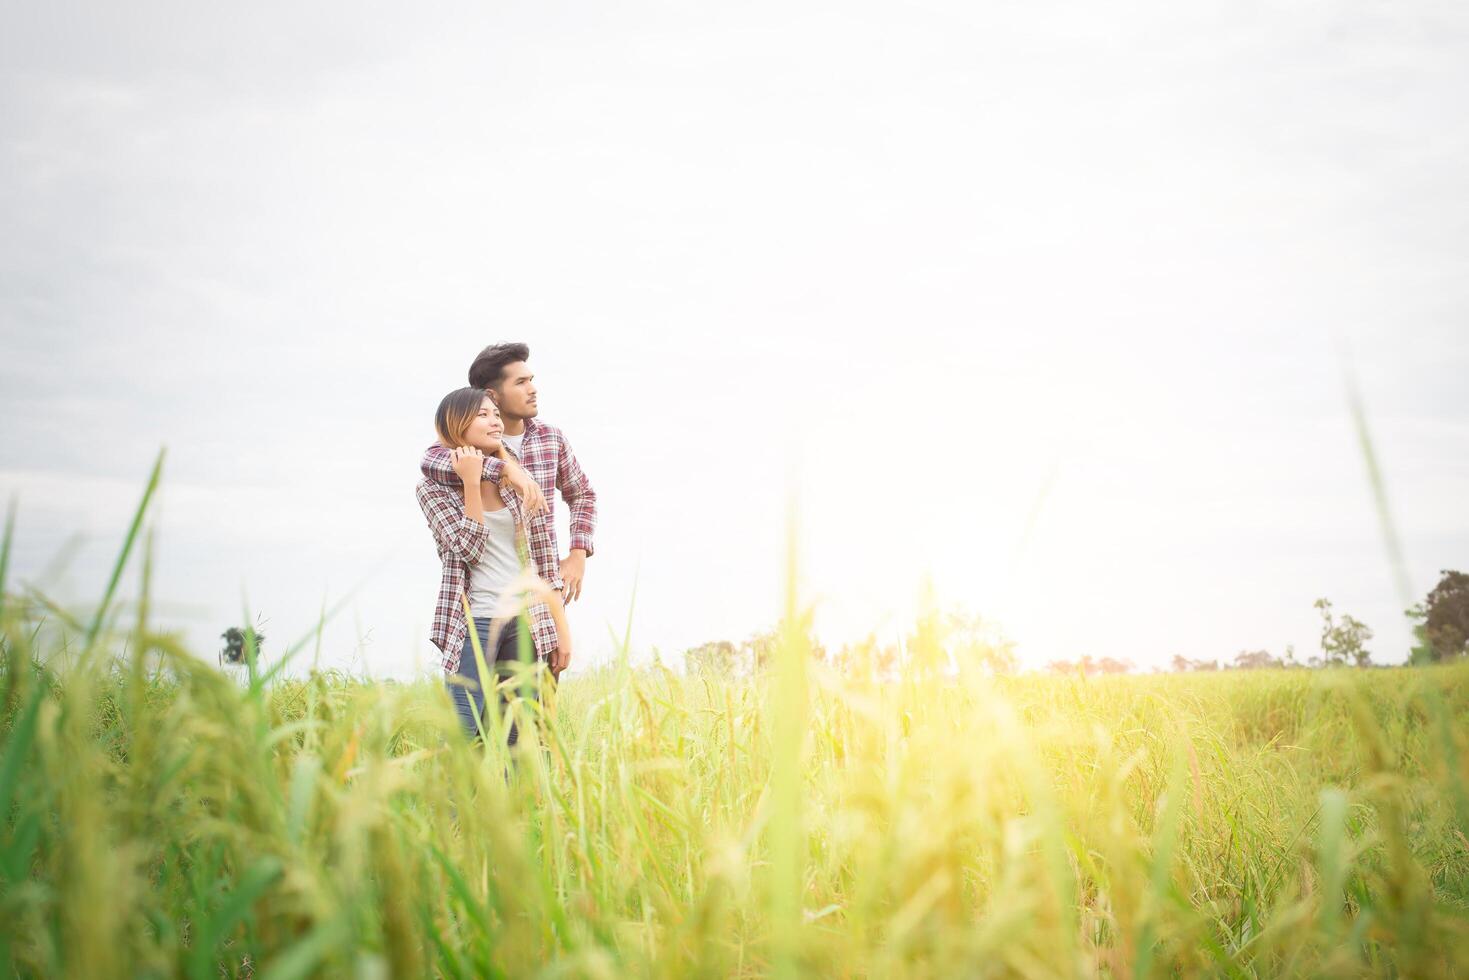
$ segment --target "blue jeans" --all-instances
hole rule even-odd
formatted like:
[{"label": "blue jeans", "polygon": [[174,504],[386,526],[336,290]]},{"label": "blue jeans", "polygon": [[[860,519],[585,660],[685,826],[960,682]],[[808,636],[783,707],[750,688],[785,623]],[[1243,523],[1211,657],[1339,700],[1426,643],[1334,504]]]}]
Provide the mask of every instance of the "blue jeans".
[{"label": "blue jeans", "polygon": [[[458,717],[468,737],[472,740],[479,739],[481,726],[488,727],[485,723],[486,695],[481,684],[471,636],[466,633],[457,672],[445,680]],[[487,665],[497,676],[490,682],[493,686],[515,674],[511,665],[521,660],[520,645],[523,634],[529,663],[535,660],[528,627],[524,619],[519,617],[503,625],[493,650],[489,644],[490,620],[475,620],[476,633]],[[507,744],[516,745],[518,732],[512,722],[507,737]],[[497,700],[502,711],[508,702],[507,692],[501,689]],[[524,694],[533,699],[537,696],[532,686]]]}]

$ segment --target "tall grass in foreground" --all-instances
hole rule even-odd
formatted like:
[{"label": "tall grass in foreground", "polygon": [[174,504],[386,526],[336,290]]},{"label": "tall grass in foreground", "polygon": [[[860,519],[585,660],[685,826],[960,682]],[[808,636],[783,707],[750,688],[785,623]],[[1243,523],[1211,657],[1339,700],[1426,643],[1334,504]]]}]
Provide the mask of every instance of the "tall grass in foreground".
[{"label": "tall grass in foreground", "polygon": [[[811,669],[802,746],[778,746],[772,736],[790,737],[758,681],[728,681],[617,667],[568,681],[547,711],[543,750],[519,751],[509,780],[499,754],[472,751],[458,734],[439,684],[373,685],[327,675],[244,688],[147,630],[113,638],[61,675],[40,665],[24,610],[5,604],[0,703],[0,965],[22,976],[743,976],[774,970],[841,976],[1449,975],[1469,969],[1469,807],[1465,791],[1466,668],[1353,672],[1278,672],[1106,679],[915,677],[893,685]],[[794,801],[778,800],[781,749],[796,759]],[[792,848],[793,880],[777,863]]]},{"label": "tall grass in foreground", "polygon": [[462,739],[440,683],[370,684],[334,675],[268,682],[252,662],[243,687],[148,625],[147,560],[134,623],[121,624],[110,602],[142,524],[135,519],[100,608],[83,622],[39,596],[6,594],[9,530],[0,549],[0,968],[22,976],[360,977],[829,975],[834,976],[1443,976],[1469,972],[1468,666],[1398,671],[1261,672],[1112,679],[947,677],[916,669],[896,684],[864,671],[839,676],[808,660],[793,604],[774,671],[751,681],[614,667],[572,679],[543,706],[517,705],[539,721],[510,764],[502,747],[475,751]]}]

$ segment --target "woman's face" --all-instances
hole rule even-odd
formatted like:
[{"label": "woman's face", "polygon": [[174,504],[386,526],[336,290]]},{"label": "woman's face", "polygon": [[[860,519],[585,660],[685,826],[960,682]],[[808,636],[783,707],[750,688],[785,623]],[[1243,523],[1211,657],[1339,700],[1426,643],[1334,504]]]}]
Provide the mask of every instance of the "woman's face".
[{"label": "woman's face", "polygon": [[483,400],[476,416],[469,424],[463,437],[465,443],[487,453],[496,453],[500,450],[503,427],[499,412],[493,401],[487,396]]}]

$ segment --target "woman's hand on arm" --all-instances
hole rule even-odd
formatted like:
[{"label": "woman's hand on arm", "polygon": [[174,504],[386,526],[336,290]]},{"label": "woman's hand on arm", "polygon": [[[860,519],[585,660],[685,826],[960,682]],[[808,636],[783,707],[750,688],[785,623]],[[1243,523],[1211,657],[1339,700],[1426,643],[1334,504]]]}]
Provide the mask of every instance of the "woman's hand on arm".
[{"label": "woman's hand on arm", "polygon": [[[426,450],[421,460],[420,467],[425,477],[438,483],[458,488],[462,482],[453,466],[452,448],[436,443]],[[497,456],[484,457],[483,480],[497,483],[502,479],[503,463]]]},{"label": "woman's hand on arm", "polygon": [[481,494],[481,476],[484,466],[484,454],[474,447],[465,446],[452,449],[452,466],[462,483],[465,516],[483,524],[483,506]]},{"label": "woman's hand on arm", "polygon": [[451,464],[456,474],[465,485],[472,483],[477,484],[481,482],[484,465],[484,454],[479,449],[469,446],[461,446],[451,450]]}]

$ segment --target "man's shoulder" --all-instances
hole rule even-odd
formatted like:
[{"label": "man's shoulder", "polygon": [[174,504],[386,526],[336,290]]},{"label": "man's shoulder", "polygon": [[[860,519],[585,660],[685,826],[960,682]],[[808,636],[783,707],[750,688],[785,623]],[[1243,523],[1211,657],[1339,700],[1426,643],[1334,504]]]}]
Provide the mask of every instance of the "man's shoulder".
[{"label": "man's shoulder", "polygon": [[562,429],[553,424],[535,419],[530,421],[534,424],[533,430],[535,438],[561,445],[565,443],[565,435]]}]

